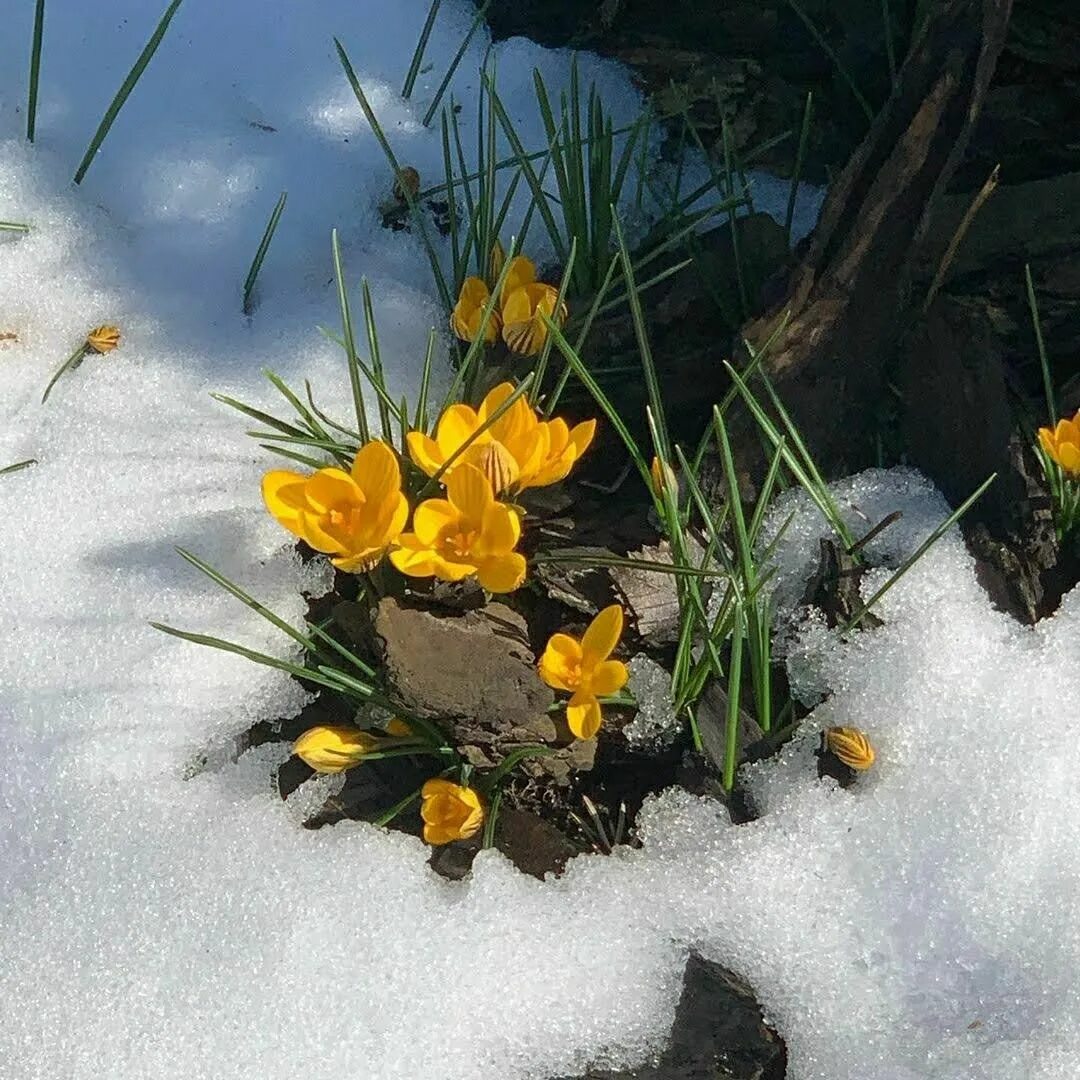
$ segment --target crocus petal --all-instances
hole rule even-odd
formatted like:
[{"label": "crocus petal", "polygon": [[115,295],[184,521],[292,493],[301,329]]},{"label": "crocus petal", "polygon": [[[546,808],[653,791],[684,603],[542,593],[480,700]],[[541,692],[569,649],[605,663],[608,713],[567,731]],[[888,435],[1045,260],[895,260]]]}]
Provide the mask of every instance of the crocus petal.
[{"label": "crocus petal", "polygon": [[262,482],[262,495],[267,509],[278,522],[295,535],[300,536],[298,525],[299,512],[305,506],[304,491],[307,478],[301,474],[283,470],[275,470],[264,475]]},{"label": "crocus petal", "polygon": [[490,390],[484,398],[477,411],[477,416],[480,423],[485,422],[513,393],[515,388],[512,382],[504,381]]},{"label": "crocus petal", "polygon": [[575,448],[577,457],[581,456],[587,450],[594,438],[597,426],[597,422],[594,418],[576,425],[570,432],[570,442]]},{"label": "crocus petal", "polygon": [[592,693],[598,696],[603,696],[617,693],[628,681],[629,673],[625,664],[620,661],[608,660],[598,664],[592,669],[589,679],[589,687]]},{"label": "crocus petal", "polygon": [[531,284],[536,281],[536,271],[535,264],[527,257],[523,255],[518,255],[511,260],[503,284],[502,294],[504,298],[508,297],[521,287]]},{"label": "crocus petal", "polygon": [[[1050,458],[1056,461],[1057,455],[1054,434],[1050,429],[1043,427],[1038,430],[1038,438],[1043,449]],[[265,477],[264,479],[264,499],[265,497]]]},{"label": "crocus petal", "polygon": [[443,464],[445,459],[437,443],[431,437],[420,431],[408,432],[406,442],[411,459],[426,475],[433,476]]},{"label": "crocus petal", "polygon": [[449,501],[442,499],[430,499],[419,504],[414,512],[413,530],[419,542],[426,546],[433,546],[437,543],[441,530],[457,522],[460,514]]},{"label": "crocus petal", "polygon": [[462,444],[466,442],[479,425],[477,414],[471,407],[461,404],[454,404],[447,408],[440,418],[436,430],[436,440],[443,462],[454,454]]},{"label": "crocus petal", "polygon": [[463,464],[453,469],[447,481],[447,492],[449,500],[458,511],[464,523],[474,529],[480,529],[484,520],[485,513],[495,500],[490,486],[482,471],[470,464]]},{"label": "crocus petal", "polygon": [[392,564],[399,572],[412,577],[431,577],[435,575],[436,554],[426,545],[420,543],[415,535],[406,533],[401,535],[398,540],[398,547],[391,551],[389,557]]},{"label": "crocus petal", "polygon": [[571,732],[579,739],[593,739],[601,728],[602,715],[599,703],[594,696],[579,693],[572,697],[566,707],[566,719]]},{"label": "crocus petal", "polygon": [[324,515],[310,512],[302,512],[299,517],[297,523],[300,537],[317,551],[329,554],[345,554],[345,549],[340,539],[324,529],[321,523]]},{"label": "crocus petal", "polygon": [[551,688],[572,692],[579,688],[581,676],[581,647],[578,641],[566,634],[556,633],[549,640],[539,663],[538,668],[541,679]]},{"label": "crocus petal", "polygon": [[385,443],[375,440],[363,446],[356,455],[350,474],[368,502],[376,505],[381,504],[390,493],[400,491],[401,485],[401,475],[397,455]]},{"label": "crocus petal", "polygon": [[377,748],[378,740],[369,733],[350,728],[329,726],[316,726],[304,732],[294,743],[293,752],[319,773],[338,773],[359,764],[368,753]]},{"label": "crocus petal", "polygon": [[346,573],[364,573],[374,568],[382,558],[385,548],[381,547],[374,547],[364,549],[341,556],[334,557],[330,559],[332,565]]},{"label": "crocus petal", "polygon": [[516,512],[504,504],[491,503],[484,514],[480,535],[473,548],[477,555],[483,557],[504,555],[512,551],[516,546],[520,537],[521,529],[520,520]]},{"label": "crocus petal", "polygon": [[1063,469],[1068,473],[1075,475],[1080,474],[1080,445],[1073,443],[1063,443],[1058,445],[1058,460]]},{"label": "crocus petal", "polygon": [[619,605],[611,605],[600,612],[593,620],[585,632],[582,639],[583,664],[588,667],[606,659],[614,649],[618,642],[623,630],[623,611]]},{"label": "crocus petal", "polygon": [[363,493],[350,474],[338,468],[331,467],[318,470],[308,479],[305,490],[305,496],[311,510],[326,511],[335,507],[363,504],[365,501]]},{"label": "crocus petal", "polygon": [[507,593],[519,588],[525,578],[527,569],[526,559],[519,553],[511,552],[506,554],[490,557],[479,565],[477,572],[478,583],[490,593]]}]

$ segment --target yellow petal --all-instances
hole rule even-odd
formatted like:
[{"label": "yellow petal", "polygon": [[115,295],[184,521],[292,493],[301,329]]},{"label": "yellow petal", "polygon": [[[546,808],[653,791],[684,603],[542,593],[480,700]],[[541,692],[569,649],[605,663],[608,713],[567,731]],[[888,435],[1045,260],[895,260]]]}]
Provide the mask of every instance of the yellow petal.
[{"label": "yellow petal", "polygon": [[356,455],[351,471],[351,475],[369,503],[381,504],[391,492],[401,491],[401,475],[397,455],[383,442],[374,440],[363,446]]},{"label": "yellow petal", "polygon": [[323,511],[344,506],[362,505],[365,501],[362,491],[350,475],[339,468],[325,468],[317,471],[308,479],[305,490],[305,497],[310,509],[317,511]]},{"label": "yellow petal", "polygon": [[566,634],[556,633],[549,640],[539,663],[538,668],[541,679],[552,688],[572,692],[579,688],[581,679],[581,665],[582,651],[578,641]]},{"label": "yellow petal", "polygon": [[1038,438],[1043,449],[1050,458],[1055,461],[1057,460],[1057,450],[1053,431],[1045,427],[1041,427],[1038,431]]},{"label": "yellow petal", "polygon": [[1063,469],[1071,475],[1080,475],[1080,445],[1070,442],[1058,445],[1058,460]]},{"label": "yellow petal", "polygon": [[521,525],[517,513],[505,505],[492,502],[484,514],[480,535],[472,548],[480,557],[499,556],[509,553],[515,548],[520,537]]},{"label": "yellow petal", "polygon": [[477,411],[478,421],[483,424],[513,393],[515,388],[513,383],[506,381],[492,388],[485,396]]},{"label": "yellow petal", "polygon": [[620,605],[611,605],[600,612],[593,620],[585,632],[582,639],[583,664],[588,667],[607,659],[619,641],[623,628],[623,613]]},{"label": "yellow petal", "polygon": [[460,514],[464,525],[468,528],[479,530],[483,524],[485,513],[495,500],[490,487],[482,471],[470,464],[464,463],[454,469],[447,481],[447,494],[449,500]]},{"label": "yellow petal", "polygon": [[607,660],[598,664],[592,669],[589,679],[589,688],[594,695],[603,696],[617,693],[628,681],[629,673],[625,664],[620,661]]},{"label": "yellow petal", "polygon": [[298,521],[300,511],[305,506],[304,491],[307,478],[303,474],[282,470],[275,470],[264,475],[262,482],[262,495],[267,509],[278,522],[295,535],[300,536]]},{"label": "yellow petal", "polygon": [[578,458],[587,450],[594,438],[597,426],[597,422],[594,418],[576,425],[570,432],[570,442],[574,447]]},{"label": "yellow petal", "polygon": [[523,255],[518,255],[511,260],[503,284],[502,297],[508,297],[521,287],[531,284],[536,281],[536,272],[535,265],[530,259]]},{"label": "yellow petal", "polygon": [[414,512],[413,529],[418,541],[425,546],[432,546],[436,544],[442,529],[457,522],[459,516],[458,512],[451,503],[443,499],[430,499],[421,503]]},{"label": "yellow petal", "polygon": [[526,558],[518,553],[511,552],[506,554],[490,557],[480,564],[477,571],[477,578],[481,586],[489,592],[499,594],[514,591],[523,583],[527,570]]},{"label": "yellow petal", "polygon": [[421,578],[435,576],[436,555],[430,548],[419,543],[414,534],[403,534],[397,541],[400,546],[391,551],[389,557],[392,564],[398,571],[408,576]]},{"label": "yellow petal", "polygon": [[445,460],[436,442],[423,432],[415,431],[407,433],[406,442],[411,459],[426,475],[433,476],[442,465]]},{"label": "yellow petal", "polygon": [[600,730],[602,719],[601,707],[595,697],[579,693],[572,697],[566,708],[566,716],[568,725],[571,731],[578,739],[593,739]]},{"label": "yellow petal", "polygon": [[442,457],[440,464],[452,456],[469,438],[480,424],[477,414],[469,405],[455,404],[447,408],[440,418],[436,431],[436,442]]}]

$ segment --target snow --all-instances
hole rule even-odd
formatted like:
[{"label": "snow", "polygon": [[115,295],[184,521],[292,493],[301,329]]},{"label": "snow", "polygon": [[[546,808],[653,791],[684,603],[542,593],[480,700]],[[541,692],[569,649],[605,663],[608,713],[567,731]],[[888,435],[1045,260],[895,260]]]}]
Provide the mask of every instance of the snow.
[{"label": "snow", "polygon": [[[791,621],[790,663],[801,693],[820,704],[797,739],[751,776],[762,819],[736,829],[714,804],[672,791],[647,808],[642,850],[574,860],[563,879],[539,883],[485,852],[465,883],[435,877],[419,840],[350,822],[311,833],[298,824],[327,784],[280,802],[269,781],[284,749],[268,745],[236,757],[235,740],[252,722],[297,711],[303,698],[283,675],[155,633],[151,619],[282,650],[268,626],[174,555],[176,545],[192,550],[293,620],[302,614],[301,592],[326,588],[325,569],[301,566],[257,499],[267,459],[210,390],[269,405],[263,366],[296,384],[309,377],[327,409],[348,413],[342,358],[315,328],[337,322],[327,239],[339,227],[351,277],[371,280],[385,359],[395,392],[413,389],[430,327],[440,321],[425,257],[412,237],[379,229],[376,207],[390,180],[331,53],[339,34],[403,161],[435,176],[442,148],[417,120],[473,14],[468,3],[444,2],[413,103],[397,96],[427,1],[258,5],[187,0],[79,190],[69,180],[98,119],[160,13],[146,2],[49,0],[37,147],[18,139],[32,4],[7,19],[0,54],[0,219],[32,222],[29,235],[0,234],[0,330],[19,335],[0,350],[0,466],[32,456],[39,464],[0,478],[3,603],[0,607],[0,1075],[17,1080],[193,1080],[474,1077],[483,1080],[571,1075],[589,1063],[642,1061],[665,1038],[690,947],[748,977],[789,1048],[791,1080],[1072,1080],[1080,1064],[1077,751],[1063,704],[1080,696],[1080,596],[1035,630],[1020,629],[988,604],[957,535],[949,533],[881,603],[885,626],[844,640],[793,610],[823,525],[803,500],[778,552],[777,601]],[[872,473],[837,486],[855,529],[900,508],[905,516],[868,545],[873,559],[893,567],[948,511],[917,475]],[[515,40],[495,47],[502,91],[530,146],[543,141],[530,101],[531,68],[540,65],[551,89],[566,83],[570,57]],[[878,766],[847,791],[817,780],[812,754],[818,731],[835,722],[864,728],[878,747]],[[38,402],[49,375],[94,324],[119,324],[123,344],[61,379],[45,407]],[[240,315],[241,282],[279,191],[290,199],[260,279],[254,318]],[[641,105],[622,69],[586,58],[620,124]],[[486,41],[476,41],[454,81],[468,119]]]}]

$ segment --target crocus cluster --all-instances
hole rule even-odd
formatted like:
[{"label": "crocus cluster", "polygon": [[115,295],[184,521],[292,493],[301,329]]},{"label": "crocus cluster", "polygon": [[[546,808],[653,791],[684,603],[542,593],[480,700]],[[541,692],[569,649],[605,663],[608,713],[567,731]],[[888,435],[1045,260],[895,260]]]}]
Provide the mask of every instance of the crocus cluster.
[{"label": "crocus cluster", "polygon": [[406,531],[410,506],[402,488],[402,475],[397,453],[383,442],[370,441],[357,454],[349,471],[334,466],[307,475],[280,469],[264,475],[262,488],[265,505],[280,524],[316,550],[330,555],[333,565],[347,572],[370,572],[386,557],[405,576],[458,581],[472,576],[491,593],[507,593],[519,587],[525,578],[526,560],[517,550],[522,528],[520,508],[499,499],[564,479],[595,436],[594,419],[570,428],[561,417],[543,421],[523,395],[513,399],[514,385],[505,382],[494,388],[476,410],[462,403],[449,406],[436,425],[434,438],[417,430],[406,435],[409,454],[419,469],[445,486],[444,496],[420,501],[412,515],[412,530]]},{"label": "crocus cluster", "polygon": [[[500,335],[510,351],[523,356],[538,355],[549,336],[545,317],[561,326],[567,316],[566,305],[559,302],[559,290],[553,286],[537,281],[534,262],[520,254],[510,261],[501,289],[484,331],[484,342],[492,345]],[[472,342],[479,336],[484,313],[491,300],[491,287],[480,277],[470,276],[463,282],[457,303],[451,315],[451,327],[459,338]],[[502,261],[493,257],[493,269]]]}]

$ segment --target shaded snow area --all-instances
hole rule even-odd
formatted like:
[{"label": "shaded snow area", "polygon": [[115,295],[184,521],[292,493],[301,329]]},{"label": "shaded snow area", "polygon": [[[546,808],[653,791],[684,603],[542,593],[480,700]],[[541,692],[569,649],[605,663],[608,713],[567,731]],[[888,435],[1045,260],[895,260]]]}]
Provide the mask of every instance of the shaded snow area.
[{"label": "shaded snow area", "polygon": [[[691,947],[747,976],[789,1046],[791,1080],[1075,1080],[1080,1062],[1077,750],[1064,705],[1080,700],[1080,599],[1034,631],[1018,628],[988,605],[957,535],[951,533],[884,599],[884,626],[844,642],[786,605],[810,570],[822,524],[802,502],[779,550],[778,599],[791,619],[789,662],[805,697],[824,700],[795,741],[752,776],[762,819],[736,829],[717,806],[673,791],[647,808],[642,850],[574,860],[562,880],[537,883],[489,851],[461,884],[435,877],[420,840],[354,822],[306,832],[270,787],[283,748],[263,747],[234,759],[235,738],[254,721],[296,713],[303,697],[284,676],[153,632],[153,619],[281,651],[265,624],[176,557],[175,545],[191,549],[293,620],[327,581],[319,566],[303,569],[257,497],[267,458],[244,433],[245,421],[209,399],[211,389],[269,405],[259,368],[269,367],[297,386],[308,377],[325,408],[348,414],[343,359],[315,328],[336,323],[328,231],[339,226],[350,275],[370,278],[390,382],[403,393],[415,386],[430,326],[441,323],[426,261],[414,239],[380,230],[376,208],[389,176],[332,55],[331,34],[341,36],[402,160],[435,177],[442,147],[418,120],[471,19],[470,4],[444,3],[412,104],[397,97],[427,2],[186,3],[80,189],[68,182],[96,123],[159,14],[143,0],[49,0],[37,147],[19,141],[32,3],[5,18],[0,64],[0,219],[33,223],[29,235],[0,234],[0,331],[17,335],[0,343],[0,466],[32,456],[39,464],[0,478],[0,641],[0,1075],[6,1080],[328,1080],[332,1078],[512,1080],[571,1074],[591,1062],[640,1062],[665,1038]],[[914,474],[864,474],[836,488],[856,523],[902,508],[905,516],[869,546],[883,566],[895,565],[948,511]],[[542,144],[531,96],[532,67],[565,86],[570,57],[517,41],[496,46],[500,86],[529,146]],[[813,752],[819,729],[834,722],[865,728],[877,745],[879,765],[848,791],[817,780]],[[277,193],[288,189],[289,203],[262,273],[254,319],[240,316],[240,286]],[[122,347],[64,377],[42,408],[44,383],[94,324],[119,324]],[[619,125],[641,107],[624,71],[588,59]],[[485,42],[476,42],[454,81],[468,123]]]}]

